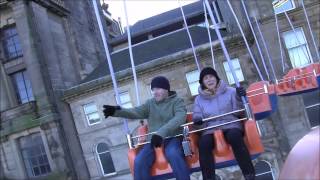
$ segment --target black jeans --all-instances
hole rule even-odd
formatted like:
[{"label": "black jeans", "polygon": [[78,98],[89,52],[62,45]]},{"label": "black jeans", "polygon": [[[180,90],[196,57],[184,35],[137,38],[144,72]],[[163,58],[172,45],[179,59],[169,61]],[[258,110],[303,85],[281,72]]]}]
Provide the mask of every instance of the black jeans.
[{"label": "black jeans", "polygon": [[[226,140],[231,146],[233,150],[233,152],[242,172],[245,177],[251,177],[250,179],[254,178],[255,171],[252,163],[251,160],[249,152],[244,142],[243,137],[243,132],[240,130],[235,128],[233,129],[224,130],[223,133]],[[201,136],[199,142],[199,152],[200,166],[202,173],[203,179],[206,180],[214,180],[215,178],[215,162],[214,158],[212,154],[212,150],[214,149],[214,138],[213,134],[209,134],[207,135]]]}]

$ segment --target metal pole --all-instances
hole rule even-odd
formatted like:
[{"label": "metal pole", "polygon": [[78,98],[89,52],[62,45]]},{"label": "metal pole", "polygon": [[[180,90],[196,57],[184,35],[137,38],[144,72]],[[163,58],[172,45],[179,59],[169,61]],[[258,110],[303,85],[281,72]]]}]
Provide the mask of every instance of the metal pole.
[{"label": "metal pole", "polygon": [[203,3],[204,12],[205,18],[205,22],[208,34],[210,45],[211,54],[213,67],[215,70],[215,58],[213,52],[213,48],[211,35],[209,27],[209,23],[208,21],[207,14],[204,2]]},{"label": "metal pole", "polygon": [[133,74],[135,87],[135,92],[138,106],[139,105],[140,105],[139,89],[138,88],[137,77],[135,68],[135,64],[134,63],[132,49],[131,36],[129,24],[127,13],[126,0],[123,0],[124,9],[126,21],[126,25],[127,33],[129,55],[130,55],[131,66]]},{"label": "metal pole", "polygon": [[281,59],[282,65],[283,74],[285,71],[285,67],[284,63],[283,52],[282,47],[280,34],[279,30],[278,21],[277,15],[278,14],[274,13],[275,19],[275,21],[277,33],[279,46]]},{"label": "metal pole", "polygon": [[234,17],[234,18],[236,21],[238,27],[244,40],[246,46],[250,56],[254,64],[256,69],[257,69],[258,74],[261,80],[264,81],[264,79],[259,68],[253,55],[250,47],[245,36],[242,28],[234,11],[233,6],[232,8],[231,4],[229,0],[227,0],[228,5]]},{"label": "metal pole", "polygon": [[[101,37],[102,39],[105,52],[108,66],[109,66],[109,69],[113,85],[114,91],[116,96],[116,100],[117,104],[121,104],[120,99],[117,84],[115,77],[115,74],[113,68],[109,51],[108,46],[106,39],[106,38],[102,25],[102,23],[96,0],[92,0],[94,9],[98,24],[100,32]],[[128,127],[128,123],[126,119],[123,120],[125,132],[128,134],[130,132]]]},{"label": "metal pole", "polygon": [[262,33],[258,22],[255,16],[254,19],[256,23],[258,31],[261,37],[262,42],[266,52],[269,62],[273,75],[275,79],[276,82],[277,80],[277,79],[273,65],[272,61],[273,61],[269,53],[269,51],[265,41],[264,37]]},{"label": "metal pole", "polygon": [[318,60],[320,60],[319,52],[316,44],[314,36],[312,32],[311,26],[309,20],[304,4],[304,0],[301,1],[301,2],[303,9],[307,22],[310,35],[312,39],[313,45],[315,49],[315,50]]},{"label": "metal pole", "polygon": [[[216,125],[214,125],[203,128],[190,131],[189,130],[189,134],[198,132],[214,128],[230,124],[239,122],[244,121],[249,119],[247,118],[240,118],[242,119],[238,119],[231,121]],[[165,137],[164,139],[167,139],[177,137],[183,136],[183,134],[178,134],[174,136]],[[150,143],[148,140],[147,142],[139,143],[134,146],[137,146],[144,145]]]},{"label": "metal pole", "polygon": [[264,56],[263,56],[261,48],[258,40],[256,36],[252,25],[248,14],[246,8],[246,7],[243,0],[241,0],[242,6],[244,10],[246,17],[247,20],[251,31],[255,40],[258,50],[260,57],[262,61],[263,66],[267,76],[268,80],[270,80],[269,72],[268,72],[265,62]]},{"label": "metal pole", "polygon": [[201,69],[197,58],[193,42],[191,35],[189,31],[188,27],[184,13],[183,9],[181,5],[180,0],[178,0],[179,6],[183,17],[184,25],[185,23],[185,28],[186,28],[190,43],[192,47],[193,54],[195,59],[198,70],[200,72]]},{"label": "metal pole", "polygon": [[111,77],[114,89],[114,90],[116,97],[117,104],[120,104],[120,102],[118,90],[117,83],[115,78],[114,71],[112,64],[110,55],[108,47],[106,40],[106,37],[103,29],[100,15],[98,9],[96,0],[92,0],[94,9],[98,24],[100,32],[101,37],[102,39],[105,52],[106,56],[107,64],[108,64]]},{"label": "metal pole", "polygon": [[[205,4],[210,16],[210,18],[212,21],[216,33],[219,40],[225,57],[226,57],[228,65],[234,79],[235,83],[237,87],[240,87],[240,84],[236,75],[234,71],[234,69],[228,52],[225,46],[223,39],[219,30],[217,27],[217,24],[212,11],[209,4],[208,0],[204,0],[205,2]],[[247,113],[248,118],[251,119],[252,119],[252,116],[250,108],[248,105],[247,101],[244,96],[241,96],[241,99],[243,103]]]}]

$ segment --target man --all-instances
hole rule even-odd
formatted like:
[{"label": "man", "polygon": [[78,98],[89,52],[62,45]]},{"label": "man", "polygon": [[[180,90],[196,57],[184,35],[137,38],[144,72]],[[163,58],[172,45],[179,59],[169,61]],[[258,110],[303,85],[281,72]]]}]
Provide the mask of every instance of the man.
[{"label": "man", "polygon": [[122,108],[119,106],[104,105],[104,114],[106,118],[109,116],[126,118],[131,119],[148,119],[148,126],[149,132],[155,132],[151,138],[151,143],[143,146],[143,147],[136,157],[134,164],[134,180],[147,180],[151,179],[150,170],[155,159],[154,147],[155,149],[164,145],[165,155],[173,170],[173,174],[177,180],[190,180],[189,169],[185,161],[183,151],[181,145],[181,138],[175,138],[165,139],[165,137],[172,136],[181,133],[182,129],[180,126],[186,121],[186,108],[183,99],[177,97],[176,92],[170,90],[170,85],[168,79],[162,76],[158,76],[153,79],[151,83],[151,88],[154,97],[146,101],[146,103],[138,107],[127,109]]}]

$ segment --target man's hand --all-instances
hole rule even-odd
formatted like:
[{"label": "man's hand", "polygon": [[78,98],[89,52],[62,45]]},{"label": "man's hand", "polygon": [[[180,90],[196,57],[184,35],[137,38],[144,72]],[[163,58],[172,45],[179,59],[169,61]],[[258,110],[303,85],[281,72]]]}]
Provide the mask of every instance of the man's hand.
[{"label": "man's hand", "polygon": [[242,87],[241,86],[236,88],[236,92],[239,97],[246,96],[246,90]]},{"label": "man's hand", "polygon": [[104,107],[103,111],[105,118],[108,118],[109,116],[113,116],[116,110],[121,110],[121,107],[119,106],[113,106],[107,105],[103,105],[103,109]]},{"label": "man's hand", "polygon": [[161,146],[163,141],[163,138],[160,136],[156,134],[152,135],[151,141],[151,145],[156,148]]}]

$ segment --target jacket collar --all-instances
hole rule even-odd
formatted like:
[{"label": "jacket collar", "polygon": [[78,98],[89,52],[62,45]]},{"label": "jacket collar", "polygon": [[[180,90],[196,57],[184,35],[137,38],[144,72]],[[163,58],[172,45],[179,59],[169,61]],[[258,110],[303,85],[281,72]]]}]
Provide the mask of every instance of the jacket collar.
[{"label": "jacket collar", "polygon": [[215,94],[213,94],[209,91],[207,90],[203,90],[200,85],[198,89],[199,95],[199,96],[205,99],[210,99],[215,98],[215,97],[220,95],[224,93],[227,89],[227,84],[222,80],[220,80],[218,87]]},{"label": "jacket collar", "polygon": [[163,99],[164,100],[157,102],[154,98],[152,99],[156,102],[155,103],[159,104],[160,103],[164,103],[169,101],[177,96],[177,95],[176,91],[169,91],[168,96],[167,98]]}]

